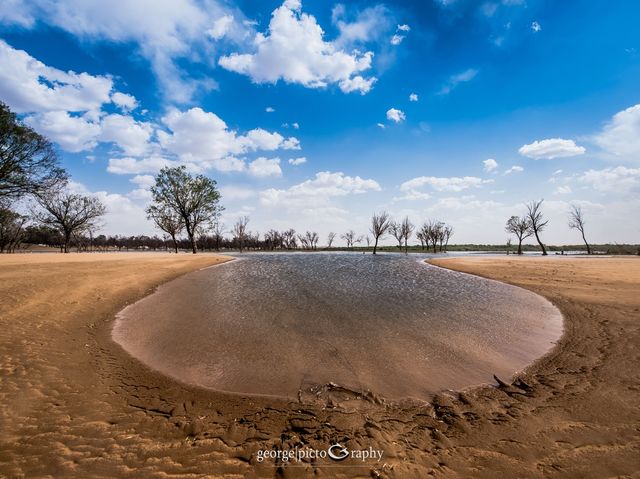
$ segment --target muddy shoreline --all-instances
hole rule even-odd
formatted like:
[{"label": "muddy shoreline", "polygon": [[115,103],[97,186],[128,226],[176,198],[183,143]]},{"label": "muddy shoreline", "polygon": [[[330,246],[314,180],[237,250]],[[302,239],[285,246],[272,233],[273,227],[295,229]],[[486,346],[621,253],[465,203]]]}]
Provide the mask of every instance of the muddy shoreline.
[{"label": "muddy shoreline", "polygon": [[[291,402],[275,398],[233,396],[187,386],[147,369],[112,342],[110,334],[113,318],[123,307],[149,294],[156,286],[189,271],[221,261],[216,256],[154,256],[145,254],[120,258],[86,255],[68,256],[74,260],[0,260],[2,334],[0,340],[2,379],[0,394],[0,474],[9,477],[59,476],[72,477],[309,477],[473,477],[596,477],[637,474],[640,469],[640,303],[637,296],[640,261],[634,258],[564,259],[562,263],[530,258],[512,260],[477,258],[436,261],[439,265],[503,281],[532,290],[553,302],[565,316],[565,333],[554,350],[532,366],[513,383],[435,395],[431,404],[411,402],[389,405],[374,397],[328,387]],[[308,447],[324,448],[338,440],[353,449],[373,447],[384,450],[383,461],[358,467],[256,463],[255,452],[261,449]]]}]

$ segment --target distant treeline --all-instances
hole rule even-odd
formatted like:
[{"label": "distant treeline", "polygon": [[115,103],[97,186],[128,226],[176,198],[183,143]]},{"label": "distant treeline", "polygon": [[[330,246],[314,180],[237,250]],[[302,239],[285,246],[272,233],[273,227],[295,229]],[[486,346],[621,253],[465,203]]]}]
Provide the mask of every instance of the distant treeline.
[{"label": "distant treeline", "polygon": [[[121,235],[100,235],[94,237],[88,236],[73,237],[71,246],[81,251],[166,251],[174,249],[173,241],[168,238],[144,235],[127,236]],[[312,247],[301,244],[274,244],[268,234],[265,240],[250,234],[243,241],[243,249],[250,251],[304,251],[308,250],[321,251],[371,251],[372,247],[360,246],[348,247]],[[16,251],[31,249],[36,246],[60,249],[64,248],[64,238],[56,229],[44,226],[33,225],[26,228]],[[238,238],[230,238],[213,234],[200,236],[196,241],[199,251],[232,251],[241,249]],[[455,244],[448,246],[448,251],[508,252],[515,253],[515,249],[506,245],[484,244]],[[603,254],[640,254],[640,245],[614,244],[592,245],[593,252]],[[586,245],[548,245],[548,250],[554,252],[586,252]],[[178,240],[178,248],[183,251],[191,251],[191,242],[187,239]],[[408,245],[408,252],[428,252],[428,248],[417,245]],[[405,251],[397,246],[379,246],[378,250],[386,252]],[[541,252],[538,245],[522,245],[524,252]]]}]

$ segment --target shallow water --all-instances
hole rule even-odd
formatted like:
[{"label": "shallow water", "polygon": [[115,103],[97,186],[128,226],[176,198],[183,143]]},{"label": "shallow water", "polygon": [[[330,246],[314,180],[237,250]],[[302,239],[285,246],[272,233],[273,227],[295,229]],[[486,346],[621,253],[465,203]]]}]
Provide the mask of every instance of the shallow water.
[{"label": "shallow water", "polygon": [[379,395],[396,399],[410,397],[425,399],[441,389],[458,389],[491,381],[493,374],[507,378],[549,350],[561,333],[561,314],[547,300],[523,289],[427,265],[416,255],[387,254],[375,255],[323,253],[295,254],[250,254],[228,263],[191,273],[160,287],[157,292],[121,311],[113,329],[113,338],[129,353],[151,367],[184,382],[223,391],[295,397],[300,389],[331,382],[356,390],[370,390]]}]

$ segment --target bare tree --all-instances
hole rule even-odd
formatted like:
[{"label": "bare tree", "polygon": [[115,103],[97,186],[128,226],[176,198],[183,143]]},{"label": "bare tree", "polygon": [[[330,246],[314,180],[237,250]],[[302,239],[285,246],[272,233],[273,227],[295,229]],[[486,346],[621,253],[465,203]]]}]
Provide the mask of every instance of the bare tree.
[{"label": "bare tree", "polygon": [[169,235],[173,243],[175,253],[178,253],[178,245],[177,236],[181,233],[184,228],[184,223],[181,216],[177,214],[174,210],[163,205],[157,205],[153,204],[146,208],[147,218],[152,220],[158,228]]},{"label": "bare tree", "polygon": [[371,227],[370,232],[372,233],[374,240],[374,245],[373,254],[376,254],[377,249],[379,240],[381,238],[385,235],[390,225],[390,221],[388,213],[385,211],[379,213],[372,216]]},{"label": "bare tree", "polygon": [[531,227],[536,239],[542,250],[542,255],[547,255],[546,249],[544,245],[540,239],[539,235],[546,227],[548,220],[544,220],[544,218],[541,210],[541,206],[544,200],[538,201],[532,201],[527,204],[527,217],[530,223]]},{"label": "bare tree", "polygon": [[445,241],[444,247],[444,251],[447,252],[448,246],[449,241],[452,236],[454,232],[454,230],[453,226],[449,225],[445,225],[444,230],[443,228],[444,243]]},{"label": "bare tree", "polygon": [[296,240],[296,233],[294,229],[290,229],[281,233],[283,240],[284,245],[288,250],[290,249],[294,249],[297,247]]},{"label": "bare tree", "polygon": [[421,250],[424,251],[425,243],[425,238],[423,228],[421,228],[416,232],[416,236],[417,238],[420,242],[421,246]]},{"label": "bare tree", "polygon": [[511,238],[508,238],[506,242],[506,254],[508,255],[510,254],[510,250],[512,245],[512,241]]},{"label": "bare tree", "polygon": [[319,236],[317,232],[313,232],[307,231],[306,234],[307,241],[313,251],[317,249],[317,244],[319,240]]},{"label": "bare tree", "polygon": [[217,220],[212,229],[215,245],[216,251],[219,251],[222,242],[224,238],[224,232],[225,224]]},{"label": "bare tree", "polygon": [[389,225],[389,231],[391,235],[395,238],[398,243],[398,248],[402,250],[402,246],[404,237],[404,233],[402,229],[402,224],[392,220]]},{"label": "bare tree", "polygon": [[334,232],[330,232],[328,235],[327,239],[328,243],[328,248],[331,248],[335,238],[336,237],[336,233]]},{"label": "bare tree", "polygon": [[514,234],[518,239],[518,245],[517,254],[522,256],[522,244],[523,240],[533,235],[533,231],[528,217],[511,216],[507,222],[505,228],[506,232]]},{"label": "bare tree", "polygon": [[405,253],[406,255],[408,252],[408,241],[414,230],[415,226],[409,220],[408,216],[405,216],[400,226],[402,237],[404,239]]},{"label": "bare tree", "polygon": [[354,243],[356,240],[356,234],[354,230],[350,230],[340,236],[347,242],[347,247],[351,249],[353,247]]},{"label": "bare tree", "polygon": [[40,209],[34,211],[33,216],[36,221],[44,225],[53,227],[59,230],[63,237],[64,252],[68,254],[71,238],[75,235],[79,235],[91,228],[95,228],[100,217],[106,213],[106,207],[98,198],[68,193],[53,189],[39,193],[36,197]]},{"label": "bare tree", "polygon": [[240,252],[242,253],[245,242],[249,234],[247,230],[247,226],[249,221],[249,216],[241,216],[236,222],[233,227],[234,238],[238,240]]},{"label": "bare tree", "polygon": [[367,236],[366,234],[365,239],[367,247],[368,249],[370,246],[371,242],[371,238],[368,234]]},{"label": "bare tree", "polygon": [[219,205],[220,195],[217,189],[215,181],[202,175],[193,176],[187,172],[185,166],[170,168],[163,168],[155,179],[155,184],[151,189],[153,204],[159,208],[166,208],[172,210],[181,217],[194,254],[197,252],[196,237],[216,222],[223,208]]},{"label": "bare tree", "polygon": [[576,205],[571,205],[571,209],[569,213],[569,227],[573,229],[577,229],[581,234],[584,242],[587,248],[587,252],[590,256],[592,253],[591,248],[589,244],[586,239],[584,229],[585,222],[583,213],[581,207]]}]

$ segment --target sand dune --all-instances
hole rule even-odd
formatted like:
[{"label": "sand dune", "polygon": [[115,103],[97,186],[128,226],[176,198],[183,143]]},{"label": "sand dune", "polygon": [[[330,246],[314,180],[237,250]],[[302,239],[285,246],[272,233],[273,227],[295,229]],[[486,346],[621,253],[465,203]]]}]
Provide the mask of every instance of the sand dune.
[{"label": "sand dune", "polygon": [[[558,347],[527,370],[513,383],[477,388],[470,391],[438,394],[430,404],[386,404],[374,395],[363,396],[331,386],[299,397],[299,401],[226,395],[186,386],[149,370],[122,351],[109,337],[115,314],[126,305],[146,295],[158,285],[188,271],[218,263],[226,258],[213,255],[142,254],[1,255],[0,265],[0,474],[9,477],[274,477],[426,477],[605,477],[640,477],[640,260],[636,258],[462,259],[437,261],[439,265],[482,275],[528,288],[552,300],[566,316],[565,334]],[[383,460],[360,467],[315,467],[306,463],[295,467],[255,462],[257,449],[288,448],[305,445],[325,447],[336,440],[348,445],[384,449]]]}]

